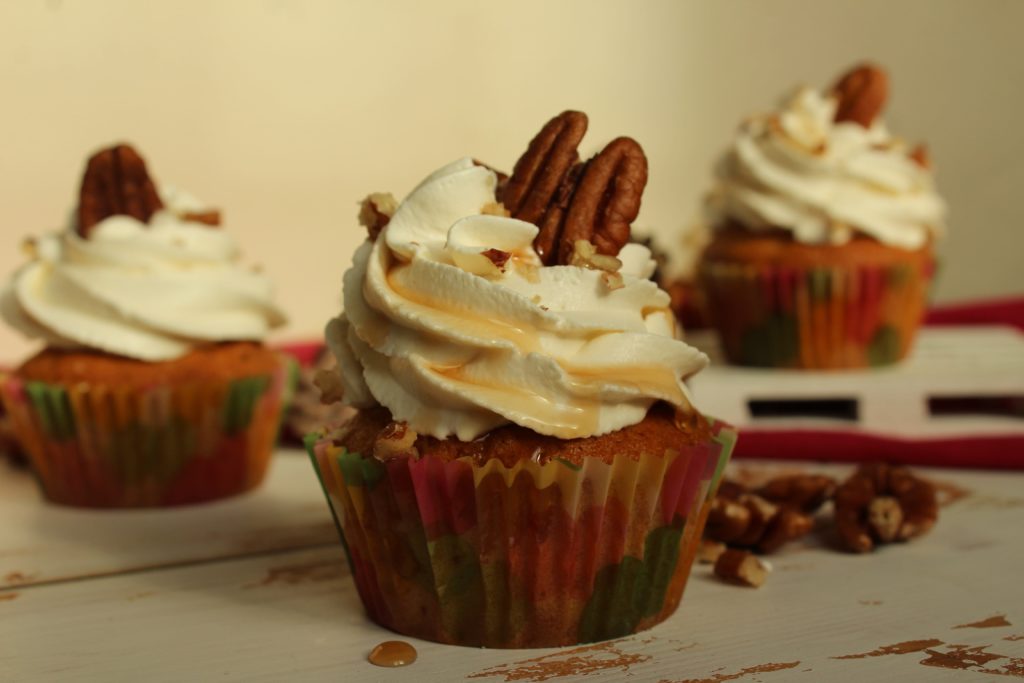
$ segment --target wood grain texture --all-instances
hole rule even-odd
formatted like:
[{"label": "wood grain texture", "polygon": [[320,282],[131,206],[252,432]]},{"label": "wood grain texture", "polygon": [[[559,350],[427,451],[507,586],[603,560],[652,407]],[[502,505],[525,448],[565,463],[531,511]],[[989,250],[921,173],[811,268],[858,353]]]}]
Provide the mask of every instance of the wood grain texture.
[{"label": "wood grain texture", "polygon": [[210,504],[157,510],[117,511],[97,511],[50,505],[43,500],[29,472],[0,462],[0,576],[0,588],[20,586],[120,573],[173,564],[184,564],[336,543],[337,533],[314,473],[305,454],[295,449],[276,452],[266,484],[253,493]]},{"label": "wood grain texture", "polygon": [[[383,671],[365,661],[373,646],[396,636],[365,620],[339,545],[293,550],[268,548],[260,554],[196,564],[0,591],[0,617],[0,679],[7,681],[179,681],[183,680],[278,681],[362,680],[373,681],[649,681],[660,683],[899,680],[904,681],[1016,680],[1024,660],[1024,585],[1010,579],[1024,571],[1024,551],[1015,532],[1024,520],[1023,474],[925,470],[926,475],[967,491],[945,506],[934,532],[912,544],[891,546],[870,555],[854,556],[829,549],[826,541],[812,539],[771,557],[773,570],[761,590],[742,589],[715,581],[706,565],[697,567],[679,612],[654,630],[609,643],[565,649],[508,651],[459,648],[415,641],[419,661],[407,668]],[[319,490],[310,490],[301,467],[276,467],[267,491],[295,491],[298,498],[323,505]],[[792,468],[792,464],[739,464],[732,474],[748,482]],[[168,563],[210,547],[205,539],[192,546],[182,542],[163,555]],[[242,514],[228,515],[243,536],[250,527]],[[223,505],[252,511],[253,501],[241,499]],[[1003,624],[1007,626],[956,629],[960,625],[981,622]],[[159,557],[150,545],[139,549],[139,557]],[[125,549],[118,558],[124,566],[137,563]],[[83,557],[74,545],[64,544],[69,557]],[[823,470],[842,476],[849,468],[826,466]],[[10,490],[9,472],[0,476]]]}]

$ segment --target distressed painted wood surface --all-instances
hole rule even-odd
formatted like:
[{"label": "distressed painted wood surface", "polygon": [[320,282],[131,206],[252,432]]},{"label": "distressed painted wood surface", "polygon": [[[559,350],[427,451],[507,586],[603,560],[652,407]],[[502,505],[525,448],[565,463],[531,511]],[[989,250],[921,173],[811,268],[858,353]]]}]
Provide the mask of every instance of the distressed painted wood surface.
[{"label": "distressed painted wood surface", "polygon": [[336,543],[336,530],[326,510],[317,480],[304,453],[296,450],[276,454],[268,481],[256,492],[223,502],[164,510],[118,511],[77,509],[45,504],[27,470],[13,468],[3,459],[0,466],[0,588],[73,579],[176,564],[181,564]]},{"label": "distressed painted wood surface", "polygon": [[[831,551],[826,539],[799,544],[771,558],[774,569],[762,589],[745,589],[718,583],[705,566],[697,566],[679,613],[653,630],[619,641],[556,650],[510,651],[457,648],[412,640],[419,651],[419,661],[404,669],[378,669],[365,661],[374,644],[397,637],[366,621],[338,544],[293,549],[272,543],[257,551],[191,564],[174,559],[200,556],[211,546],[202,536],[191,546],[188,533],[164,519],[163,532],[175,540],[163,555],[155,554],[152,542],[118,550],[114,566],[151,568],[0,590],[0,680],[7,681],[324,681],[649,681],[660,683],[899,680],[904,681],[975,681],[1024,679],[1024,546],[1024,476],[1012,473],[928,471],[930,478],[957,485],[943,488],[947,502],[935,531],[919,541],[864,557]],[[292,495],[322,504],[300,467],[277,466],[268,487],[269,501],[291,500]],[[89,541],[93,526],[69,516],[59,537]],[[735,475],[753,479],[785,465],[740,465]],[[255,513],[260,497],[224,503],[272,521],[273,513]],[[241,512],[228,515],[243,537],[258,529]],[[81,556],[76,544],[61,544],[70,557]],[[159,524],[151,518],[138,520],[141,527]],[[153,567],[156,557],[173,566]],[[0,515],[12,504],[0,500]]]}]

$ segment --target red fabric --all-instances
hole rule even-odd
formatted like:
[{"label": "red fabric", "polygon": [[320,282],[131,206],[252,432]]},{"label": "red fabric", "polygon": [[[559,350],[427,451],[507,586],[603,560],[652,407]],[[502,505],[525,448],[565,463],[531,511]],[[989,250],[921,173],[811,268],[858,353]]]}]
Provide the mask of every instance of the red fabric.
[{"label": "red fabric", "polygon": [[925,324],[930,325],[1010,325],[1024,332],[1024,296],[945,305],[934,308],[927,315]]},{"label": "red fabric", "polygon": [[866,433],[810,430],[766,431],[748,428],[741,430],[734,454],[736,458],[811,460],[854,463],[875,460],[911,465],[997,469],[1024,469],[1024,434],[1014,435],[911,440]]},{"label": "red fabric", "polygon": [[276,345],[278,349],[295,357],[302,366],[307,367],[313,365],[319,352],[323,347],[323,343],[318,341],[299,341]]}]

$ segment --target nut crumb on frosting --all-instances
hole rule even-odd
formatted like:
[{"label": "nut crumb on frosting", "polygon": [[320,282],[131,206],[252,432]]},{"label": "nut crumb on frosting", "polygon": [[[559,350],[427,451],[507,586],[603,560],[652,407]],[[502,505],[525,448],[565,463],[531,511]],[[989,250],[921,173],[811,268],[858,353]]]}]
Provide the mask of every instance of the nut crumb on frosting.
[{"label": "nut crumb on frosting", "polygon": [[321,394],[320,401],[324,404],[330,404],[338,402],[343,399],[343,387],[341,379],[337,371],[329,369],[323,369],[316,373],[312,383],[320,390]]},{"label": "nut crumb on frosting", "polygon": [[505,207],[501,202],[491,202],[484,205],[481,209],[481,215],[491,215],[503,217],[510,217],[511,213]]},{"label": "nut crumb on frosting", "polygon": [[398,202],[391,193],[371,193],[361,202],[358,217],[360,225],[367,228],[370,240],[375,240],[383,228],[387,225],[398,206]]},{"label": "nut crumb on frosting", "polygon": [[573,251],[568,265],[603,271],[607,273],[618,273],[622,266],[622,261],[616,257],[598,253],[595,245],[586,240],[575,240]]},{"label": "nut crumb on frosting", "polygon": [[508,261],[511,257],[511,253],[497,249],[492,248],[481,252],[500,272],[504,272]]}]

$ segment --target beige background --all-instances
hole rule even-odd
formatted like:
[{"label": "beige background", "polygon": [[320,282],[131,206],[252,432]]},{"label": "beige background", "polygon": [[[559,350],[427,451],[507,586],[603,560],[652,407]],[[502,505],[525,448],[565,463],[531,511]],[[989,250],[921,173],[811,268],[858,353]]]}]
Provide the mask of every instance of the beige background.
[{"label": "beige background", "polygon": [[[400,197],[429,171],[467,153],[507,170],[541,123],[568,106],[589,112],[592,124],[585,144],[595,149],[616,134],[633,134],[648,150],[652,176],[639,222],[674,240],[691,220],[708,185],[708,167],[743,115],[770,106],[782,92],[801,81],[823,86],[850,63],[866,57],[888,65],[894,86],[888,125],[908,140],[928,140],[952,214],[937,297],[941,300],[1024,293],[1024,202],[1010,200],[1024,189],[1024,49],[1019,39],[1024,3],[1014,0],[842,0],[751,0],[720,2],[522,0],[499,3],[465,0],[382,2],[64,0],[0,3],[0,119],[4,131],[0,165],[0,275],[21,263],[20,238],[62,225],[75,197],[84,159],[95,147],[117,140],[132,141],[144,152],[157,179],[177,184],[225,210],[228,228],[275,279],[292,323],[277,339],[315,336],[339,306],[340,278],[363,231],[355,223],[356,201],[371,190],[390,190]],[[12,331],[0,328],[0,359],[13,359],[31,348]]]}]

